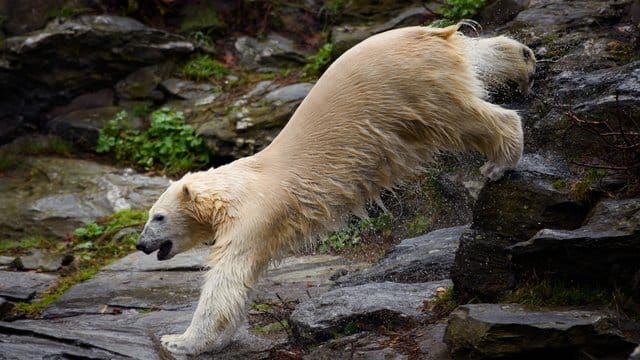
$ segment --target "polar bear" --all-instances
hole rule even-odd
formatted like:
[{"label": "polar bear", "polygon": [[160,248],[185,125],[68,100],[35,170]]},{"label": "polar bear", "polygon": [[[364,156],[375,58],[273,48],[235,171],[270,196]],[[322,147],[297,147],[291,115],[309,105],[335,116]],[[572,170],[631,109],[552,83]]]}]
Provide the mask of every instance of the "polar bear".
[{"label": "polar bear", "polygon": [[228,342],[243,318],[249,291],[271,260],[318,234],[338,228],[348,214],[362,215],[367,201],[380,201],[380,192],[408,178],[441,151],[479,151],[489,159],[480,171],[491,180],[497,180],[505,170],[516,166],[523,149],[521,119],[517,113],[486,101],[488,89],[513,81],[524,94],[529,92],[536,61],[532,51],[517,41],[505,37],[469,38],[459,33],[458,25],[445,28],[410,27],[388,31],[371,37],[346,52],[331,65],[318,81],[273,142],[261,152],[214,169],[188,174],[170,185],[153,206],[137,247],[148,254],[158,249],[157,258],[162,261],[199,244],[210,245],[211,254],[199,301],[190,325],[183,334],[162,336],[161,343],[175,354],[195,354],[221,347]]}]

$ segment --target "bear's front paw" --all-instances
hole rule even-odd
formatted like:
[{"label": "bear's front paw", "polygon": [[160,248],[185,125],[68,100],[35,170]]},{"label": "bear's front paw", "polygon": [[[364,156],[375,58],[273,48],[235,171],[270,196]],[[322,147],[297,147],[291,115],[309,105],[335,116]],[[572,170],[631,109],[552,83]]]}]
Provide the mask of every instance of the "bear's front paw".
[{"label": "bear's front paw", "polygon": [[502,165],[489,161],[483,165],[480,169],[481,174],[487,178],[491,181],[496,181],[500,179],[504,174],[504,173],[508,168]]},{"label": "bear's front paw", "polygon": [[174,334],[170,335],[165,335],[161,337],[161,342],[164,347],[171,352],[175,354],[182,355],[194,355],[200,353],[201,349],[197,346],[193,340],[183,334]]}]

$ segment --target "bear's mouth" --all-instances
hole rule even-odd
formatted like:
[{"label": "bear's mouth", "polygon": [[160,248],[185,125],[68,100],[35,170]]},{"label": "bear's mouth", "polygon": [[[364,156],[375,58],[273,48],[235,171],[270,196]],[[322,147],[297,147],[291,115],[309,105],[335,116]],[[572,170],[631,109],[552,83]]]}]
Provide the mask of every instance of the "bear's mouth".
[{"label": "bear's mouth", "polygon": [[166,241],[165,241],[161,244],[157,254],[157,259],[161,261],[166,260],[172,258],[169,255],[171,251],[172,247],[172,241],[168,240]]}]

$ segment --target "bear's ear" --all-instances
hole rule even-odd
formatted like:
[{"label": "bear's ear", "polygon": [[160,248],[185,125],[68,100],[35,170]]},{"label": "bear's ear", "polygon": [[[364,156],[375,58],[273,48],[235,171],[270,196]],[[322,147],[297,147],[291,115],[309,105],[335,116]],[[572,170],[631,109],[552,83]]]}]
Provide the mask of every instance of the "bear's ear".
[{"label": "bear's ear", "polygon": [[186,184],[183,184],[182,191],[183,199],[186,200],[192,201],[195,200],[196,194],[195,195],[195,190],[188,184],[184,183]]}]

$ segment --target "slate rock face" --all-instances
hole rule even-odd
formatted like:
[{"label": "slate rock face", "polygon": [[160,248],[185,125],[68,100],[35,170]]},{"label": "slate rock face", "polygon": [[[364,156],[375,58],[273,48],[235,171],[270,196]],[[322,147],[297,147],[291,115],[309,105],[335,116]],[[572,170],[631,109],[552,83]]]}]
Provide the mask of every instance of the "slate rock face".
[{"label": "slate rock face", "polygon": [[529,240],[515,244],[507,248],[513,263],[521,271],[534,272],[539,276],[584,283],[630,287],[634,276],[640,269],[640,198],[621,200],[606,200],[597,204],[583,226],[574,230],[543,229]]},{"label": "slate rock face", "polygon": [[465,359],[481,359],[504,358],[537,359],[549,356],[556,358],[580,358],[581,354],[589,354],[590,358],[618,354],[629,354],[635,345],[624,337],[616,326],[617,318],[605,312],[578,310],[564,310],[528,309],[516,304],[469,304],[461,306],[450,315],[449,322],[445,335],[445,340],[454,358]]},{"label": "slate rock face", "polygon": [[566,189],[557,189],[554,184],[567,178],[567,171],[554,162],[554,157],[545,158],[539,155],[528,154],[523,157],[516,170],[497,182],[489,183],[483,188],[475,205],[471,228],[462,234],[451,273],[457,294],[463,299],[478,298],[485,302],[497,300],[516,284],[516,273],[505,249],[518,242],[527,240],[543,227],[553,227],[563,229],[574,229],[580,226],[588,211],[588,206],[573,199]]},{"label": "slate rock face", "polygon": [[53,285],[57,281],[58,277],[54,275],[38,273],[25,272],[0,271],[0,297],[10,300],[26,301],[43,292]]}]

